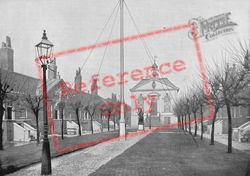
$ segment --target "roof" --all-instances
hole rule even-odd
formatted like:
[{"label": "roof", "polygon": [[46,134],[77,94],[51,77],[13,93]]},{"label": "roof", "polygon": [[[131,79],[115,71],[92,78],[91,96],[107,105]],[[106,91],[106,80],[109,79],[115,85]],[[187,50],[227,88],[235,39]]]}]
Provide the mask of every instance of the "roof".
[{"label": "roof", "polygon": [[74,95],[68,97],[68,101],[67,102],[73,105],[73,104],[78,103],[79,103],[83,106],[86,107],[84,106],[90,105],[90,106],[94,104],[97,104],[105,102],[105,100],[101,97],[97,95],[92,95],[88,93],[78,92],[76,94],[72,94]]},{"label": "roof", "polygon": [[13,92],[22,93],[28,93],[35,96],[37,87],[40,83],[40,80],[36,78],[18,73],[17,72],[13,72],[6,70],[0,68],[2,82],[6,82],[10,87],[12,90],[13,88]]},{"label": "roof", "polygon": [[[130,90],[131,92],[144,91],[164,91],[169,90],[169,91],[173,90],[175,91],[179,91],[179,88],[174,85],[168,78],[157,78],[155,79],[143,79],[132,88]],[[151,88],[145,89],[138,89],[146,85],[151,83],[152,82],[154,81],[157,82],[163,85],[160,89],[155,89]]]}]

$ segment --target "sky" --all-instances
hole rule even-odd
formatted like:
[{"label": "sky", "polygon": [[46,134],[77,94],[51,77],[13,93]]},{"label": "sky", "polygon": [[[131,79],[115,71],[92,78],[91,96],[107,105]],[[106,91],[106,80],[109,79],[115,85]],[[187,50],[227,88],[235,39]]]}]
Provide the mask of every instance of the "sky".
[{"label": "sky", "polygon": [[[37,68],[34,61],[35,55],[35,45],[40,42],[42,35],[42,31],[46,29],[49,40],[55,45],[54,50],[59,51],[90,45],[95,43],[105,24],[118,1],[113,0],[24,0],[0,0],[0,14],[1,18],[0,27],[0,41],[5,41],[5,35],[11,36],[12,42],[12,47],[14,50],[14,71],[35,77],[38,77]],[[231,12],[230,20],[238,24],[234,28],[235,32],[231,33],[227,35],[219,36],[215,39],[207,41],[203,38],[199,39],[200,46],[204,65],[210,65],[212,60],[220,61],[222,52],[231,44],[235,44],[238,41],[249,42],[250,16],[250,4],[248,0],[211,0],[205,1],[191,0],[187,1],[183,0],[125,0],[127,6],[136,23],[136,25],[141,33],[162,29],[187,23],[192,18],[202,17],[206,19],[224,13]],[[180,72],[172,72],[165,76],[178,87],[181,91],[199,77],[199,65],[193,40],[188,38],[188,34],[189,30],[182,30],[148,37],[143,40],[136,40],[125,43],[125,71],[130,72],[135,69],[142,69],[147,66],[151,65],[151,61],[142,42],[148,47],[151,54],[156,57],[157,64],[168,63],[172,64],[177,59],[185,61],[186,69]],[[119,44],[115,44],[107,47],[81,52],[63,56],[57,58],[58,71],[64,80],[72,83],[74,79],[76,68],[82,67],[82,72],[83,81],[87,83],[88,87],[91,75],[98,73],[99,68],[100,79],[107,75],[116,75],[119,71]],[[116,18],[116,9],[98,42],[119,38],[119,14]],[[136,35],[138,33],[125,6],[124,13],[124,30],[125,36]],[[100,94],[105,97],[111,97],[111,92],[119,93],[119,87],[117,84],[109,88],[101,88]],[[125,86],[125,94],[127,100],[130,95],[129,89],[139,82],[128,78],[128,82]],[[91,56],[86,60],[91,51]]]}]

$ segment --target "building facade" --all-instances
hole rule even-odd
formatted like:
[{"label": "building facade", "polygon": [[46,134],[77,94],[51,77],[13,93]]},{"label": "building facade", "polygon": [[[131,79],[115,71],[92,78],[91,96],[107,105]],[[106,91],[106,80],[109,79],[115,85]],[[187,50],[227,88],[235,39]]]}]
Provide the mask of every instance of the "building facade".
[{"label": "building facade", "polygon": [[173,102],[173,98],[180,89],[174,85],[167,77],[161,78],[159,72],[158,67],[156,63],[153,63],[151,71],[151,77],[148,79],[143,79],[132,88],[130,89],[131,95],[131,125],[132,128],[138,128],[138,117],[139,109],[143,109],[144,119],[144,126],[158,126],[162,125],[176,122],[177,118],[173,114],[172,106]]},{"label": "building facade", "polygon": [[[62,79],[57,71],[56,58],[48,65],[47,78],[48,110],[48,117],[53,119],[51,126],[54,130],[55,135],[61,134],[62,127],[63,125],[63,133],[70,135],[78,135],[79,128],[74,100],[80,105],[78,108],[78,114],[80,126],[82,132],[89,132],[91,129],[91,124],[92,122],[94,132],[101,132],[106,125],[106,119],[100,114],[99,106],[107,100],[98,95],[97,86],[97,80],[93,80],[91,87],[91,93],[83,92],[81,85],[82,82],[81,69],[77,68],[73,87],[68,86],[63,79]],[[26,99],[27,96],[35,97],[38,96],[43,97],[41,83],[39,79],[35,78],[15,72],[14,67],[14,51],[11,46],[11,41],[10,37],[6,37],[6,42],[3,42],[0,51],[0,76],[2,82],[4,82],[13,89],[4,101],[4,108],[3,123],[2,127],[3,131],[3,139],[4,143],[13,142],[28,142],[37,139],[37,128],[35,116],[31,109],[27,104]],[[39,130],[42,137],[43,131],[43,119],[42,100],[41,102],[39,114]],[[92,118],[86,110],[87,105],[91,108],[96,104]],[[64,104],[63,110],[60,110],[58,106],[59,102],[63,102]],[[112,99],[116,99],[115,95],[112,95]],[[128,112],[126,116],[131,116]],[[117,118],[115,123],[119,123]]]}]

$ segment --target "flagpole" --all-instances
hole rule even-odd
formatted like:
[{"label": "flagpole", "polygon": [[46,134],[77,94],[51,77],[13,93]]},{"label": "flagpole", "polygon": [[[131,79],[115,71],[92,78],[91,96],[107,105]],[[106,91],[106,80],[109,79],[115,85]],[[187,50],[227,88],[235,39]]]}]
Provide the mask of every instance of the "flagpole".
[{"label": "flagpole", "polygon": [[[121,38],[120,45],[120,74],[121,76],[124,72],[124,40],[123,42],[124,34],[124,11],[123,7],[124,3],[124,0],[120,0],[120,40]],[[120,133],[120,137],[125,139],[125,111],[124,90],[124,83],[121,83],[120,86],[120,102],[121,104],[120,109],[121,113],[120,120],[120,129],[119,127]],[[125,81],[121,80],[119,81],[123,82]],[[119,79],[122,79],[122,75],[121,78]]]}]

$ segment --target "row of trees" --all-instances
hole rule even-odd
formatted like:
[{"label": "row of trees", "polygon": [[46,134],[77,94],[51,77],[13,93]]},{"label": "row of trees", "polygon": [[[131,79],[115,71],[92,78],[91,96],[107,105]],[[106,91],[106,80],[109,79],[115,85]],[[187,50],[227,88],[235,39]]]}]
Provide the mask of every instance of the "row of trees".
[{"label": "row of trees", "polygon": [[[250,102],[249,92],[250,88],[249,85],[250,81],[249,66],[250,60],[249,49],[245,47],[240,43],[240,49],[233,48],[229,48],[227,53],[220,58],[219,62],[214,62],[206,68],[207,74],[207,79],[204,73],[202,73],[200,81],[198,81],[188,88],[186,92],[179,96],[175,103],[174,111],[178,118],[179,129],[180,128],[187,131],[192,135],[196,136],[198,123],[200,123],[201,128],[201,132],[200,136],[202,140],[203,138],[204,129],[203,125],[204,117],[204,112],[209,110],[212,115],[208,120],[212,120],[211,136],[210,140],[210,144],[214,146],[214,128],[218,112],[221,108],[226,107],[227,114],[228,120],[228,147],[227,152],[232,154],[232,121],[231,108],[237,106],[249,106]],[[191,125],[194,121],[194,134],[192,134],[191,129]]]},{"label": "row of trees", "polygon": [[[103,118],[107,118],[108,120],[107,124],[108,128],[108,131],[110,131],[110,120],[111,116],[113,116],[114,124],[114,130],[115,128],[115,121],[117,117],[117,114],[113,112],[117,112],[117,109],[111,108],[110,104],[111,104],[115,103],[111,101],[106,101],[96,95],[92,95],[84,93],[78,93],[73,95],[73,96],[69,94],[67,97],[60,98],[60,94],[56,99],[57,103],[55,108],[60,111],[59,112],[59,113],[61,121],[61,138],[64,139],[64,124],[63,110],[67,108],[75,114],[76,120],[75,118],[77,125],[78,123],[78,135],[80,136],[82,135],[81,126],[81,121],[82,121],[81,117],[84,119],[90,119],[90,129],[92,134],[94,133],[93,122],[95,120],[101,120],[101,124]],[[34,114],[36,118],[37,129],[39,128],[38,123],[39,125],[39,116],[38,118],[39,112],[42,108],[42,104],[40,103],[43,97],[36,95],[33,96],[30,96],[26,97],[26,101],[28,106],[32,111]],[[39,137],[37,140],[38,144],[39,142]],[[102,105],[106,105],[105,106],[101,108]]]},{"label": "row of trees", "polygon": [[[9,73],[7,71],[0,69],[0,150],[3,150],[3,117],[6,110],[4,104],[10,104],[15,105],[15,111],[23,111],[26,109],[34,114],[35,121],[37,132],[37,143],[41,142],[40,141],[40,130],[39,123],[41,120],[39,116],[40,112],[43,108],[43,99],[42,95],[38,94],[34,94],[25,89],[25,85],[27,82],[25,81],[20,84],[20,81],[16,81],[14,73]],[[88,116],[91,122],[90,123],[91,132],[94,133],[93,125],[93,121],[95,116],[99,116],[101,120],[104,117],[108,119],[108,131],[110,128],[110,122],[111,116],[113,116],[114,124],[114,130],[116,121],[119,116],[116,108],[109,106],[115,103],[111,100],[106,102],[98,96],[80,93],[73,96],[68,95],[67,98],[61,99],[58,102],[57,107],[56,107],[59,111],[61,122],[61,133],[62,139],[64,138],[63,134],[64,124],[63,110],[67,107],[71,109],[75,113],[76,119],[79,129],[79,134],[81,137],[81,127],[80,111],[84,112],[83,115],[85,118]],[[104,103],[108,104],[100,110],[100,106]],[[60,97],[52,97],[57,99]],[[38,88],[35,85],[34,89]]]}]

